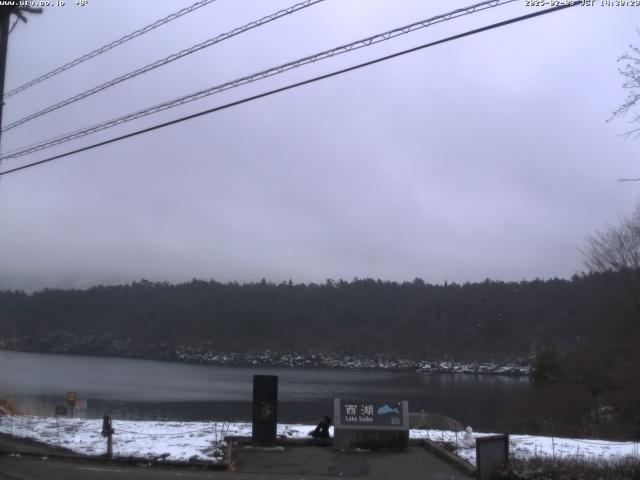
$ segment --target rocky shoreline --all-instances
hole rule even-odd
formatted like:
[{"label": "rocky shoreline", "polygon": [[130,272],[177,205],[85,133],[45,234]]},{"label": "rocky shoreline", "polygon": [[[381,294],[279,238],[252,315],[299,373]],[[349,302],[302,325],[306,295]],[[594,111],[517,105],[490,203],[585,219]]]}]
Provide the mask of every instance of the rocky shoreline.
[{"label": "rocky shoreline", "polygon": [[412,371],[425,374],[436,373],[526,376],[531,374],[531,359],[512,359],[500,361],[490,360],[470,362],[463,362],[446,359],[413,359],[384,356],[374,358],[365,356],[344,354],[319,350],[300,352],[293,351],[279,352],[268,350],[245,352],[221,352],[211,343],[176,347],[165,344],[134,343],[131,339],[122,339],[108,332],[83,336],[64,331],[51,333],[38,337],[26,337],[10,339],[0,339],[0,349],[5,350],[39,353],[73,354],[133,358],[225,366],[313,368],[366,369]]}]

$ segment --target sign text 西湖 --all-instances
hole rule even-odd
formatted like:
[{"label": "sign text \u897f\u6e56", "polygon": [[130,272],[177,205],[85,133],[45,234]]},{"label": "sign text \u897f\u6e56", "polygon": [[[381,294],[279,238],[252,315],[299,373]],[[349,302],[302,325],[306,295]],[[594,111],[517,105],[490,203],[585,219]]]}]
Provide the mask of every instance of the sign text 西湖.
[{"label": "sign text \u897f\u6e56", "polygon": [[340,424],[347,426],[370,426],[401,427],[404,425],[402,402],[397,402],[357,401],[341,400],[340,409]]}]

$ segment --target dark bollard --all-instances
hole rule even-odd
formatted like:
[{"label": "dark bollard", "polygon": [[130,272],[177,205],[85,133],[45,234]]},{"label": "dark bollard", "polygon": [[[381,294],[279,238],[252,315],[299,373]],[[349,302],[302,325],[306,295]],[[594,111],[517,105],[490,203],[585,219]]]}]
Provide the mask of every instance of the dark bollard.
[{"label": "dark bollard", "polygon": [[107,437],[107,457],[110,458],[113,456],[113,449],[112,436],[115,431],[112,426],[111,416],[107,415],[103,415],[103,427],[101,432],[103,437]]},{"label": "dark bollard", "polygon": [[258,446],[274,446],[276,442],[277,424],[278,383],[278,376],[262,375],[254,375],[253,380],[253,404],[252,427],[252,444]]}]

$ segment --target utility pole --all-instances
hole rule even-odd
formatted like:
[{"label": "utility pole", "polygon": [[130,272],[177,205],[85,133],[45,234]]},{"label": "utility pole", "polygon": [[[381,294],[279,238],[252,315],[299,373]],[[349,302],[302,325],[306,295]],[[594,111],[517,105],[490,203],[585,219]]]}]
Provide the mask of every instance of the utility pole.
[{"label": "utility pole", "polygon": [[6,64],[10,23],[11,10],[6,10],[2,11],[2,17],[0,27],[1,30],[0,35],[0,152],[1,150],[1,139],[2,117],[4,102],[4,88]]},{"label": "utility pole", "polygon": [[21,20],[26,23],[27,19],[24,13],[34,13],[38,14],[42,13],[42,8],[36,8],[20,6],[17,0],[14,0],[11,5],[0,6],[0,95],[0,153],[1,151],[1,133],[3,112],[4,100],[4,84],[5,80],[6,64],[8,45],[8,39],[10,28],[10,24],[11,14],[15,14]]}]

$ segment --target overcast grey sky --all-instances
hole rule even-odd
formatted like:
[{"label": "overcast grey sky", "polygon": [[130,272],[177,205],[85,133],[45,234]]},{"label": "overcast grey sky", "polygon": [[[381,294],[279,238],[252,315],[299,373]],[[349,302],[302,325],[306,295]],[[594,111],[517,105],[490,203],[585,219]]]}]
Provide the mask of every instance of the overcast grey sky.
[{"label": "overcast grey sky", "polygon": [[[640,176],[639,142],[618,137],[627,127],[624,121],[605,122],[625,96],[615,60],[633,44],[640,44],[640,8],[599,6],[577,7],[431,48],[367,68],[1,178],[0,184],[0,287],[80,285],[141,279],[180,281],[194,277],[243,282],[261,280],[304,282],[369,277],[402,281],[420,277],[429,282],[531,279],[537,277],[568,277],[584,269],[579,249],[586,235],[632,212],[640,194],[640,183],[616,183],[618,177]],[[334,46],[464,6],[471,1],[329,0],[227,41],[2,134],[2,150],[10,150]],[[10,37],[6,81],[7,91],[78,56],[190,4],[192,0],[90,0],[83,8],[68,0],[66,6],[45,8],[43,14],[18,24]],[[218,1],[6,100],[4,124],[157,59],[292,4],[293,0]],[[380,44],[233,90],[22,159],[3,161],[2,170],[57,153],[476,27],[533,11],[523,1],[444,23]]]}]

